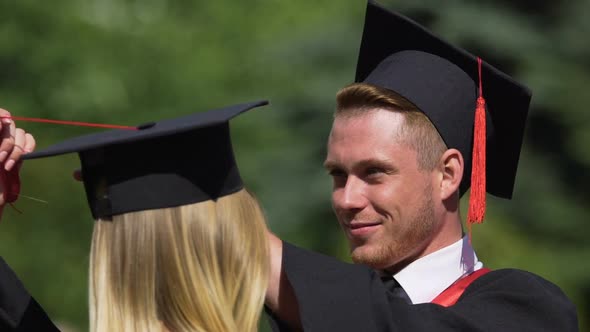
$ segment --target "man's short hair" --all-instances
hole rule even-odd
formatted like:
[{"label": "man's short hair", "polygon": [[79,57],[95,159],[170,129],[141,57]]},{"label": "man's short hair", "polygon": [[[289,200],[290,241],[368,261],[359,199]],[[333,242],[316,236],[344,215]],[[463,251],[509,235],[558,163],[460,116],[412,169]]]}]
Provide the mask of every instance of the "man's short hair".
[{"label": "man's short hair", "polygon": [[431,170],[435,168],[440,157],[447,149],[446,145],[438,132],[426,115],[422,112],[413,104],[403,97],[391,90],[364,83],[355,83],[340,90],[337,95],[337,106],[335,116],[356,116],[377,109],[383,109],[401,113],[404,117],[405,121],[399,136],[400,140],[415,150],[418,155],[418,164],[422,169]]}]

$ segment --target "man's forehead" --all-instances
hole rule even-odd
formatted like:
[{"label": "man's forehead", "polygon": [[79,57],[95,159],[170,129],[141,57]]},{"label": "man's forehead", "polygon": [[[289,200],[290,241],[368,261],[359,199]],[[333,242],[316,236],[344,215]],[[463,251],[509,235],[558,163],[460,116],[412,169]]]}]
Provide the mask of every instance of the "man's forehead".
[{"label": "man's forehead", "polygon": [[401,112],[382,108],[371,108],[369,109],[363,109],[358,111],[339,114],[337,113],[333,121],[330,137],[336,136],[338,138],[350,138],[358,135],[365,136],[367,135],[390,140],[398,137],[391,137],[392,133],[397,136],[401,134],[407,117]]},{"label": "man's forehead", "polygon": [[401,139],[403,134],[403,124],[405,120],[402,114],[396,113],[389,111],[378,111],[355,117],[335,118],[331,133],[328,140],[326,162],[331,163],[336,163],[359,162],[363,160],[386,160],[395,159],[394,155],[402,154],[406,155],[407,150],[414,150],[407,144],[406,140]]}]

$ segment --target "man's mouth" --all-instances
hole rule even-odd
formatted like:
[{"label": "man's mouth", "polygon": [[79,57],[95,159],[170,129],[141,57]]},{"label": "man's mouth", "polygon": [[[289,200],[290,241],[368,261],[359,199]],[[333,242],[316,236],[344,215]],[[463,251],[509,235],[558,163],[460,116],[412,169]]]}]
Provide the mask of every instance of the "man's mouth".
[{"label": "man's mouth", "polygon": [[361,228],[375,226],[381,224],[378,222],[352,222],[348,224],[348,228],[352,229],[356,229]]},{"label": "man's mouth", "polygon": [[378,228],[381,223],[377,222],[352,222],[347,225],[348,230],[351,235],[356,237],[356,236],[360,237],[365,236],[373,232]]}]

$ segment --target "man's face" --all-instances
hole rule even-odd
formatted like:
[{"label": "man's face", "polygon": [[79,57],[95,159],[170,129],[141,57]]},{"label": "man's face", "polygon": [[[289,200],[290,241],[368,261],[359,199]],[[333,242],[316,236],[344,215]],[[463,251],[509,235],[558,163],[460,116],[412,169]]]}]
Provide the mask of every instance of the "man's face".
[{"label": "man's face", "polygon": [[333,178],[332,204],[338,220],[349,241],[353,261],[379,269],[386,269],[404,262],[416,259],[432,239],[439,226],[435,219],[433,200],[433,185],[436,172],[419,169],[416,151],[400,140],[404,119],[401,113],[385,110],[377,109],[357,115],[348,116],[337,116],[334,121],[328,144],[328,152],[325,165]]}]

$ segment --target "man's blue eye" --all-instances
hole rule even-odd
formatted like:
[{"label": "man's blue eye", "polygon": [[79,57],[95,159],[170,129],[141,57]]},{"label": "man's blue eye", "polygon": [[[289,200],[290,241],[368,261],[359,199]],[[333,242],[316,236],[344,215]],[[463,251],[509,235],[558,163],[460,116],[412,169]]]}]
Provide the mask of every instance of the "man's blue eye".
[{"label": "man's blue eye", "polygon": [[368,168],[366,172],[368,175],[379,174],[384,172],[384,170],[380,168]]},{"label": "man's blue eye", "polygon": [[341,170],[334,169],[329,171],[329,175],[333,177],[341,177],[346,176],[346,173]]}]

